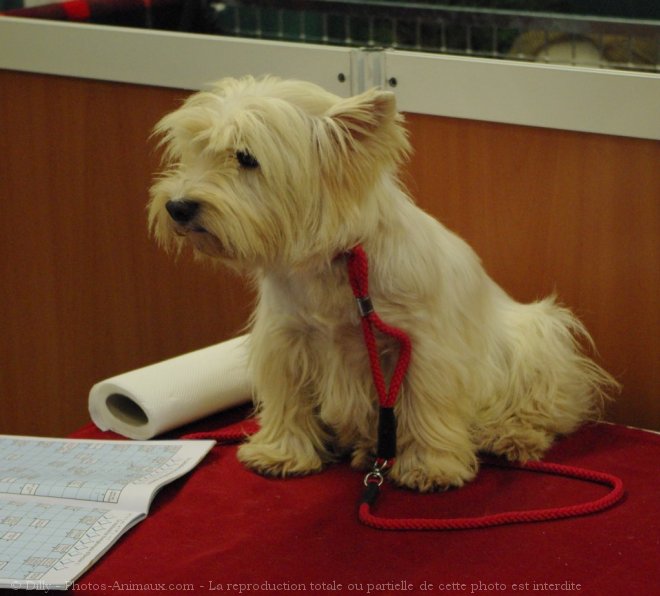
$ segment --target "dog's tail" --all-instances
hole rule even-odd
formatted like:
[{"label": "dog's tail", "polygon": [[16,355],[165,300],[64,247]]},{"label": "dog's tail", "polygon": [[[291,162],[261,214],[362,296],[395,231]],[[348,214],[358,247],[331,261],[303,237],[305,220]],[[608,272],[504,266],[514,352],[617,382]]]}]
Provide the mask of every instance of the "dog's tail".
[{"label": "dog's tail", "polygon": [[506,358],[507,371],[505,385],[500,396],[481,411],[478,439],[481,448],[516,460],[539,459],[555,437],[572,432],[585,422],[602,419],[605,403],[620,390],[620,384],[591,358],[596,352],[593,340],[581,321],[568,309],[556,303],[552,296],[523,307],[517,303],[506,315],[510,335]]},{"label": "dog's tail", "polygon": [[[594,342],[584,325],[569,309],[558,304],[553,295],[543,300],[527,305],[526,309],[517,313],[520,317],[518,339],[520,350],[513,353],[513,369],[518,371],[526,394],[523,403],[529,400],[556,421],[555,433],[571,432],[581,421],[601,419],[605,402],[620,390],[620,385],[613,377],[593,360],[597,353]],[[570,420],[571,416],[576,419],[573,424]]]}]

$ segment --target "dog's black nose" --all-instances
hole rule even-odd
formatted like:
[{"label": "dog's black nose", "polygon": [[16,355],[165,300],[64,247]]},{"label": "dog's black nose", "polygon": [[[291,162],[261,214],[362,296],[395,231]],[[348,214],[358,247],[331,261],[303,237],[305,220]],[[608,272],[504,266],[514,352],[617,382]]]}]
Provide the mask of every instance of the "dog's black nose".
[{"label": "dog's black nose", "polygon": [[177,199],[175,200],[171,200],[166,203],[165,207],[172,219],[178,223],[183,224],[190,223],[197,213],[199,209],[199,203],[193,200],[185,199]]}]

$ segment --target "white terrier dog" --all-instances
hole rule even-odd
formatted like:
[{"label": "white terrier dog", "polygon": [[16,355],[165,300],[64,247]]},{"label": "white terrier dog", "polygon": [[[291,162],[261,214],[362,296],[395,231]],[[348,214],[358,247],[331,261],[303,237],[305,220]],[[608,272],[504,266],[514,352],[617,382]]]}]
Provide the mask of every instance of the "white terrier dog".
[{"label": "white terrier dog", "polygon": [[[336,257],[360,243],[369,257],[371,300],[383,320],[409,334],[414,352],[396,407],[398,454],[389,476],[398,484],[424,491],[462,484],[476,476],[479,449],[516,460],[539,459],[557,434],[566,434],[597,414],[604,395],[617,383],[582,352],[579,344],[591,342],[580,321],[550,298],[526,306],[513,300],[489,278],[467,244],[413,204],[396,175],[410,148],[392,93],[373,90],[345,100],[305,82],[247,78],[222,80],[209,91],[192,95],[181,108],[163,118],[155,130],[163,139],[167,169],[152,187],[149,214],[150,227],[161,245],[178,250],[187,242],[195,251],[250,275],[258,288],[258,301],[251,325],[251,369],[260,430],[238,449],[241,462],[264,474],[280,476],[313,473],[342,454],[350,453],[354,467],[367,467],[373,459],[376,442],[378,403],[344,260]],[[388,378],[396,355],[396,342],[379,336],[379,352]]]}]

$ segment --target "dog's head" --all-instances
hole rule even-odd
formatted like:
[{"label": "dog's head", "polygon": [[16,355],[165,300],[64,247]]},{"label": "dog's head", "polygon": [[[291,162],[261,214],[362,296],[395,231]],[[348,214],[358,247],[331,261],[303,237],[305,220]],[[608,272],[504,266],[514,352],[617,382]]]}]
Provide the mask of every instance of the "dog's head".
[{"label": "dog's head", "polygon": [[310,83],[266,78],[259,80],[249,78],[220,80],[211,90],[193,94],[179,109],[164,117],[154,129],[163,142],[166,167],[151,189],[148,218],[151,230],[162,245],[178,250],[188,242],[197,253],[217,258],[240,269],[300,264],[312,257],[329,258],[361,241],[367,227],[376,225],[379,198],[373,190],[384,176],[391,176],[410,147],[391,93],[374,90],[344,100]]}]

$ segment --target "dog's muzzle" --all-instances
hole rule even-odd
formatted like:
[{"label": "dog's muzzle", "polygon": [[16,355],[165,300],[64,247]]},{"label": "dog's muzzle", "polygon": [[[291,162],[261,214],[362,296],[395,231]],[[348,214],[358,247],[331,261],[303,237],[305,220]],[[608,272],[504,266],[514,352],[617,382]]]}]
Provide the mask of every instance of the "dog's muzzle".
[{"label": "dog's muzzle", "polygon": [[175,200],[170,200],[165,204],[166,209],[170,216],[176,223],[184,226],[192,223],[198,213],[200,208],[200,204],[194,200],[184,199],[177,199]]},{"label": "dog's muzzle", "polygon": [[165,204],[165,208],[173,223],[172,232],[179,237],[185,237],[197,251],[215,257],[220,256],[231,257],[232,253],[222,241],[208,230],[200,223],[203,217],[202,204],[197,201],[185,198],[168,200]]}]

